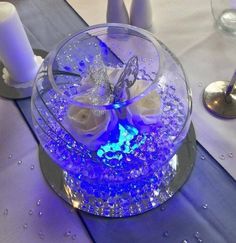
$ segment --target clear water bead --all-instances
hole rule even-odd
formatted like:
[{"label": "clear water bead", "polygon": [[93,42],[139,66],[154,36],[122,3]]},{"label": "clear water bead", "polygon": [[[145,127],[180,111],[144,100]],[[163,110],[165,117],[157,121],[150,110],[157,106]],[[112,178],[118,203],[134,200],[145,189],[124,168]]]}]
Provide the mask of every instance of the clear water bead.
[{"label": "clear water bead", "polygon": [[8,211],[9,212],[7,208],[3,210],[5,211],[3,213],[6,217],[8,215]]},{"label": "clear water bead", "polygon": [[40,206],[41,202],[40,198],[36,203],[37,206]]},{"label": "clear water bead", "polygon": [[203,241],[203,240],[199,238],[198,237],[197,242],[202,243]]},{"label": "clear water bead", "polygon": [[195,232],[194,235],[195,238],[198,239],[200,238],[200,233],[199,232]]},{"label": "clear water bead", "polygon": [[225,155],[223,154],[221,154],[220,157],[221,160],[224,160],[225,159]]},{"label": "clear water bead", "polygon": [[202,87],[203,85],[203,83],[202,82],[198,82],[198,87]]},{"label": "clear water bead", "polygon": [[41,230],[38,234],[40,239],[44,239],[45,237],[45,235]]},{"label": "clear water bead", "polygon": [[65,237],[69,237],[71,235],[71,231],[69,230],[65,232],[64,235]]},{"label": "clear water bead", "polygon": [[166,230],[163,234],[163,237],[167,238],[169,236],[169,232],[167,231]]},{"label": "clear water bead", "polygon": [[164,211],[166,208],[166,206],[162,205],[160,208],[161,211]]},{"label": "clear water bead", "polygon": [[201,160],[205,160],[206,157],[203,155],[201,155]]},{"label": "clear water bead", "polygon": [[31,165],[30,168],[32,170],[36,167],[33,165]]},{"label": "clear water bead", "polygon": [[19,165],[23,164],[22,163],[22,160],[20,160],[16,163]]},{"label": "clear water bead", "polygon": [[40,211],[38,214],[40,217],[44,214]]},{"label": "clear water bead", "polygon": [[231,151],[229,154],[228,152],[228,157],[233,158],[233,153]]},{"label": "clear water bead", "polygon": [[181,242],[184,243],[188,243],[188,240],[185,239]]},{"label": "clear water bead", "polygon": [[28,224],[26,222],[23,226],[23,229],[27,229],[28,228]]},{"label": "clear water bead", "polygon": [[74,240],[77,238],[77,235],[75,234],[71,237],[73,241]]},{"label": "clear water bead", "polygon": [[8,155],[8,159],[10,159],[14,156],[11,154],[10,154]]},{"label": "clear water bead", "polygon": [[33,210],[29,210],[28,214],[31,215],[33,214]]},{"label": "clear water bead", "polygon": [[203,204],[202,207],[203,209],[207,209],[208,208],[208,204]]}]

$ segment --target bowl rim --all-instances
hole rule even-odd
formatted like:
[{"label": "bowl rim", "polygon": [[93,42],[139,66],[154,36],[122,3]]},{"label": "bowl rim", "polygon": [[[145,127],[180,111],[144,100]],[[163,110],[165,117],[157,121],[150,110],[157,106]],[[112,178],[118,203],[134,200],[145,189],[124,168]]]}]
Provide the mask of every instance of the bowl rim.
[{"label": "bowl rim", "polygon": [[[76,33],[72,35],[60,42],[56,48],[50,52],[48,63],[48,74],[49,80],[55,92],[60,94],[64,99],[70,100],[70,104],[76,105],[82,108],[92,109],[97,110],[107,110],[118,109],[129,105],[136,102],[142,98],[155,88],[162,75],[167,64],[163,60],[162,56],[162,52],[158,50],[164,48],[171,56],[174,60],[179,66],[183,75],[182,79],[183,79],[187,96],[187,109],[185,120],[180,131],[178,136],[176,136],[176,140],[184,129],[188,127],[190,119],[192,112],[192,93],[184,70],[182,65],[178,59],[168,47],[164,44],[155,36],[150,32],[140,28],[126,24],[114,23],[107,23],[105,24],[100,24],[91,26],[86,28],[82,31]],[[80,35],[89,34],[92,30],[99,29],[109,28],[110,27],[123,28],[127,30],[131,30],[143,36],[152,43],[157,50],[159,56],[159,69],[153,82],[143,91],[136,96],[121,102],[102,105],[91,104],[78,101],[65,95],[62,91],[59,90],[55,81],[53,71],[53,64],[56,56],[63,46],[72,39]]]},{"label": "bowl rim", "polygon": [[[140,28],[125,24],[110,23],[108,24],[100,24],[89,27],[82,31],[76,33],[70,36],[61,42],[55,49],[51,51],[48,61],[48,74],[49,80],[55,92],[58,93],[66,99],[71,101],[70,103],[86,108],[102,110],[115,109],[126,106],[137,101],[143,97],[152,90],[153,90],[159,79],[161,78],[164,67],[163,59],[161,56],[161,52],[158,52],[158,48],[162,48],[160,43],[151,33]],[[108,28],[111,27],[116,27],[123,28],[134,31],[143,36],[149,41],[152,42],[153,46],[157,49],[157,53],[159,54],[159,67],[158,72],[154,78],[152,83],[136,96],[131,98],[124,101],[115,102],[113,103],[100,105],[87,103],[76,100],[65,95],[58,87],[55,81],[53,71],[53,65],[55,58],[64,45],[72,39],[80,35],[89,34],[92,30],[97,29],[101,29]]]}]

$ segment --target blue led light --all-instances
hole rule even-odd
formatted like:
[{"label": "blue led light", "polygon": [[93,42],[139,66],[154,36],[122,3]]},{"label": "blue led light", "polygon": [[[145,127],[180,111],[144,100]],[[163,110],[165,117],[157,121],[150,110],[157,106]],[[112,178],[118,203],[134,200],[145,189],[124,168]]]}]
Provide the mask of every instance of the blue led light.
[{"label": "blue led light", "polygon": [[[124,153],[128,154],[134,151],[134,149],[139,148],[140,144],[144,143],[144,139],[139,143],[132,146],[130,145],[130,141],[131,141],[137,136],[139,132],[136,128],[132,126],[127,124],[123,124],[123,126],[120,122],[118,126],[119,128],[119,134],[118,141],[116,142],[111,143],[109,140],[107,144],[101,146],[97,151],[97,155],[101,158],[105,155],[105,158],[110,159],[116,159],[121,160],[123,157],[122,153]],[[121,153],[116,153],[120,151]]]},{"label": "blue led light", "polygon": [[71,71],[71,67],[67,66],[64,66],[64,69],[67,71]]},{"label": "blue led light", "polygon": [[85,66],[85,62],[83,60],[79,62],[79,64],[82,68],[83,67]]}]

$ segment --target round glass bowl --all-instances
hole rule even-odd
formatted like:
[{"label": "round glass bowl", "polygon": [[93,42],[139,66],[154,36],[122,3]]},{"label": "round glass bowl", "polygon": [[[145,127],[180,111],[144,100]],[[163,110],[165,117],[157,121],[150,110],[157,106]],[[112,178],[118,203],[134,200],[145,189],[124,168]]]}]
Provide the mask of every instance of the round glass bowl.
[{"label": "round glass bowl", "polygon": [[179,62],[167,48],[150,33],[138,28],[127,25],[117,24],[107,24],[94,26],[72,36],[64,41],[46,57],[39,71],[34,85],[32,99],[32,114],[35,130],[42,146],[51,159],[60,166],[63,171],[65,189],[69,197],[73,197],[74,206],[85,211],[98,215],[119,217],[139,214],[157,206],[171,196],[166,189],[175,176],[177,166],[172,159],[185,138],[189,129],[191,109],[191,94],[182,68]]}]

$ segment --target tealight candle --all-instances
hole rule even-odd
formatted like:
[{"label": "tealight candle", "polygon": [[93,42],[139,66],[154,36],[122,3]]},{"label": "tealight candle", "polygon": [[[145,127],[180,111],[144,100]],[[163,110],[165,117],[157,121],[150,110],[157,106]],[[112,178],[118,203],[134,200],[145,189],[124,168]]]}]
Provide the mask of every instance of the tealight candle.
[{"label": "tealight candle", "polygon": [[18,14],[14,5],[10,3],[6,2],[0,2],[0,59],[10,75],[10,79],[7,81],[9,85],[20,84],[34,80],[36,74],[38,70],[38,66],[36,61],[34,57],[34,54],[22,24]]}]

